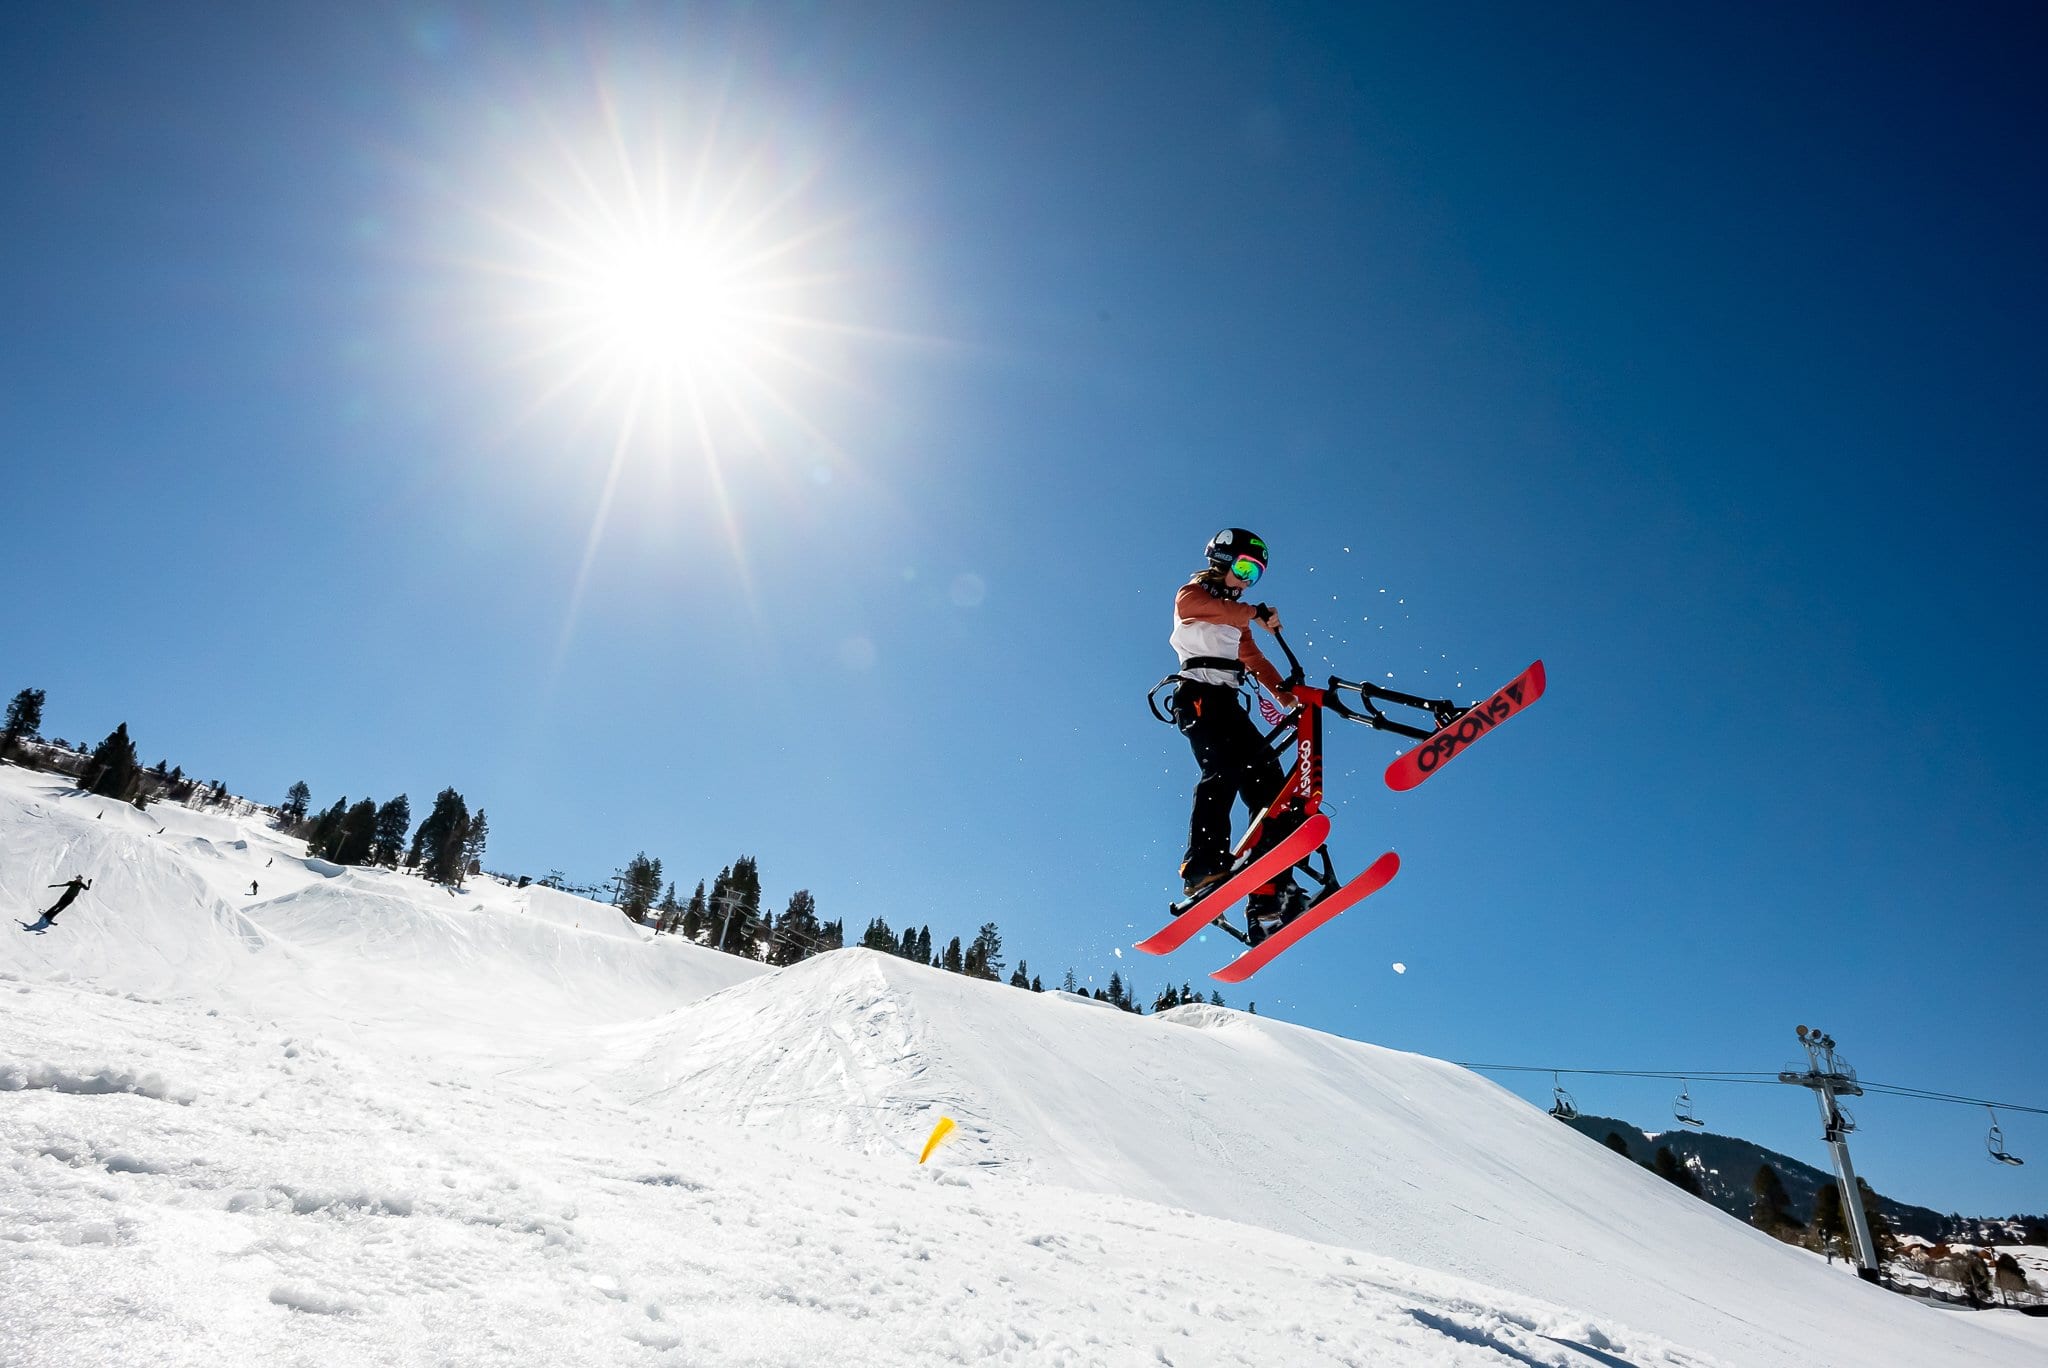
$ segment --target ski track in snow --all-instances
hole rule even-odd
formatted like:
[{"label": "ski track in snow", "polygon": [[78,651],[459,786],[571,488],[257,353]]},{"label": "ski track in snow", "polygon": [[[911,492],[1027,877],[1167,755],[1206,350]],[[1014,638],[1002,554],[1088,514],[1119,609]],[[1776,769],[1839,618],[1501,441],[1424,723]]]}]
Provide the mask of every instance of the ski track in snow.
[{"label": "ski track in snow", "polygon": [[[27,920],[40,886],[84,868],[97,882],[45,937],[14,932],[0,951],[0,1365],[707,1364],[1389,1365],[1570,1368],[2041,1363],[2048,1341],[2038,1324],[1939,1313],[1836,1277],[1638,1174],[1495,1088],[1446,1065],[1203,1006],[1143,1019],[847,951],[780,972],[647,936],[608,908],[480,880],[454,897],[412,878],[319,865],[261,826],[162,805],[140,815],[0,766],[0,898]],[[915,1155],[940,1113],[962,1129],[921,1168]],[[1675,1222],[1694,1243],[1660,1245],[1647,1232]]]}]

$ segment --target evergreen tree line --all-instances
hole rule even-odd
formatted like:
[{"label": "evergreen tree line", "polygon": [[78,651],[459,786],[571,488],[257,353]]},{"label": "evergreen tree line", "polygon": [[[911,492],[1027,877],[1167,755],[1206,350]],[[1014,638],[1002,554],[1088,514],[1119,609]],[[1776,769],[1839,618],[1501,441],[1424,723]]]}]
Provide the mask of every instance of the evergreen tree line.
[{"label": "evergreen tree line", "polygon": [[468,874],[479,873],[488,837],[488,817],[481,807],[471,814],[464,796],[452,787],[440,791],[428,816],[413,829],[408,795],[401,794],[381,804],[367,797],[352,804],[344,796],[316,816],[310,816],[311,792],[303,780],[293,784],[279,812],[280,826],[306,838],[309,855],[342,865],[403,868],[439,884],[456,885]]},{"label": "evergreen tree line", "polygon": [[[614,878],[614,903],[638,924],[650,925],[657,934],[675,934],[700,945],[783,967],[846,945],[843,922],[820,920],[813,894],[799,888],[780,915],[764,910],[757,860],[744,854],[707,884],[700,880],[687,900],[679,898],[675,883],[667,881],[661,859],[638,852]],[[884,918],[872,918],[856,945],[949,972],[1042,993],[1046,986],[1021,957],[1007,975],[1001,932],[994,922],[984,922],[970,942],[956,936],[937,950],[929,924],[894,930]],[[1106,1002],[1135,1014],[1145,1011],[1118,973],[1112,973],[1108,987],[1086,993],[1069,970],[1060,989]],[[1204,1000],[1186,983],[1176,989],[1169,984],[1153,1001],[1154,1012]],[[1207,1002],[1224,1006],[1220,993],[1212,993]],[[558,875],[542,882],[563,887]]]},{"label": "evergreen tree line", "polygon": [[815,954],[844,946],[842,923],[821,921],[814,896],[806,888],[795,891],[779,915],[764,908],[758,865],[754,857],[743,855],[707,883],[700,879],[688,900],[679,899],[675,884],[665,878],[662,861],[643,852],[636,854],[613,880],[613,903],[638,924],[650,925],[657,934],[675,934],[698,944],[779,966],[794,964]]},{"label": "evergreen tree line", "polygon": [[[744,854],[682,901],[673,882],[665,882],[661,860],[640,851],[612,881],[613,902],[639,925],[780,967],[845,945],[843,922],[823,922],[809,889],[797,889],[779,914],[764,909],[757,861]],[[307,840],[309,855],[342,865],[405,869],[450,886],[480,871],[489,828],[483,809],[471,813],[462,794],[451,787],[440,792],[429,815],[414,830],[408,795],[383,801],[340,798],[316,815],[310,787],[302,780],[293,784],[276,814],[279,827]],[[143,807],[152,798],[225,805],[236,801],[219,779],[201,785],[161,762],[151,771],[141,767],[124,722],[77,764],[82,788]],[[929,925],[897,933],[878,917],[866,929],[858,944],[935,968],[989,981],[1006,981],[1002,935],[994,922],[984,922],[970,941],[955,936],[936,952]],[[0,734],[0,761],[10,758],[25,740],[39,742],[45,691],[23,688],[10,702]],[[1068,971],[1060,990],[1095,998],[1136,1014],[1145,1011],[1118,972],[1089,995]],[[1164,987],[1152,1002],[1154,1012],[1204,1000],[1187,984]],[[1006,979],[1013,986],[1042,993],[1044,985],[1021,957]],[[565,889],[561,875],[552,873],[542,884]],[[61,740],[53,746],[68,756],[74,754]],[[1220,993],[1211,992],[1208,1002],[1224,1005]]]},{"label": "evergreen tree line", "polygon": [[0,726],[0,759],[75,777],[81,790],[146,809],[150,802],[165,799],[195,806],[234,806],[241,803],[221,780],[198,781],[164,760],[145,768],[124,721],[96,747],[75,746],[61,738],[44,741],[40,734],[46,691],[26,687],[11,698]]},{"label": "evergreen tree line", "polygon": [[[481,808],[471,814],[462,795],[453,788],[444,789],[407,844],[411,821],[409,799],[403,794],[380,805],[368,798],[352,804],[344,797],[316,816],[310,815],[311,791],[303,780],[293,784],[277,814],[278,826],[307,840],[310,855],[344,865],[402,867],[444,884],[458,883],[465,874],[479,871],[488,833],[487,817]],[[83,790],[143,807],[159,797],[194,805],[230,806],[239,802],[219,779],[201,784],[161,760],[152,768],[143,767],[124,721],[78,764],[64,741],[49,743],[62,759],[49,755],[39,742],[46,691],[23,688],[12,698],[0,726],[0,760],[17,759],[74,774]],[[39,743],[33,756],[21,743]]]},{"label": "evergreen tree line", "polygon": [[[905,928],[899,937],[883,918],[872,919],[859,942],[863,947],[894,955],[913,962],[983,980],[1005,982],[1005,962],[1001,934],[995,922],[984,922],[972,940],[964,943],[957,935],[936,953],[930,927]],[[1027,963],[1021,959],[1006,979],[1011,985],[1042,993],[1043,983],[1031,976]]]}]

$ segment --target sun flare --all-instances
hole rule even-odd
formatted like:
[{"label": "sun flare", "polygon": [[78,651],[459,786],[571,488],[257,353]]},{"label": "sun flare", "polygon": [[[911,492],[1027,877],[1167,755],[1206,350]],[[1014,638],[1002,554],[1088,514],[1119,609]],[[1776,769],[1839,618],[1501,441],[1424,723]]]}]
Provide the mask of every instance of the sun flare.
[{"label": "sun flare", "polygon": [[650,403],[719,393],[736,402],[743,392],[794,405],[803,355],[797,332],[826,325],[821,317],[808,316],[801,280],[772,269],[773,248],[734,237],[655,226],[634,228],[576,246],[560,269],[546,276],[538,310],[528,318],[539,346],[609,392],[636,394]]},{"label": "sun flare", "polygon": [[744,590],[750,577],[739,509],[760,497],[813,497],[855,468],[841,434],[872,415],[878,394],[861,380],[875,343],[901,344],[908,335],[875,325],[897,288],[871,191],[824,122],[805,126],[786,102],[754,97],[729,80],[680,85],[668,76],[602,82],[586,95],[496,110],[457,178],[465,208],[459,316],[447,320],[494,373],[492,398],[503,443],[566,478],[545,482],[557,494],[588,477],[596,499],[562,637],[565,652],[584,591],[613,517],[626,513],[641,533],[654,526],[720,529]]},{"label": "sun flare", "polygon": [[739,363],[760,346],[748,314],[747,283],[736,257],[713,245],[679,238],[624,244],[611,261],[600,264],[584,287],[595,341],[627,368],[656,372],[674,368],[708,368]]},{"label": "sun flare", "polygon": [[629,108],[608,98],[600,124],[586,137],[566,138],[552,125],[511,160],[513,172],[487,201],[488,240],[484,252],[489,345],[513,364],[526,417],[566,407],[585,432],[609,433],[612,456],[652,455],[669,464],[694,459],[716,475],[719,464],[834,450],[821,414],[855,386],[848,363],[859,340],[878,335],[847,320],[861,315],[849,263],[852,213],[829,202],[825,161],[797,150],[802,139],[772,128],[743,133],[731,109],[700,111],[694,121],[670,106]]}]

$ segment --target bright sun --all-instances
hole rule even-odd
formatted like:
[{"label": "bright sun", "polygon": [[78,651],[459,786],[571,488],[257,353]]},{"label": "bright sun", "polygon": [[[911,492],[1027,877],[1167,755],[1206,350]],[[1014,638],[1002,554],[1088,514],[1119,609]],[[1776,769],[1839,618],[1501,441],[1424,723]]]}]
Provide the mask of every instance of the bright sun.
[{"label": "bright sun", "polygon": [[798,282],[769,268],[762,248],[714,236],[656,229],[635,231],[575,253],[571,264],[554,278],[548,327],[559,329],[562,352],[612,387],[624,386],[651,399],[689,394],[730,393],[761,386],[789,388],[790,376],[776,374],[795,355],[789,335],[805,326]]},{"label": "bright sun", "polygon": [[852,345],[873,332],[843,321],[855,312],[847,263],[849,217],[821,206],[822,166],[792,150],[792,139],[768,129],[742,142],[732,109],[711,110],[691,124],[672,107],[653,108],[637,119],[613,101],[597,135],[575,142],[556,135],[528,145],[512,179],[486,212],[491,237],[482,265],[495,283],[491,343],[501,351],[509,345],[527,414],[566,404],[587,431],[609,432],[613,463],[651,454],[669,466],[700,462],[715,478],[721,465],[834,450],[818,413],[853,384],[845,369]]},{"label": "bright sun", "polygon": [[705,83],[695,107],[672,80],[598,88],[580,120],[564,126],[540,106],[503,111],[482,142],[501,155],[470,158],[461,179],[476,235],[462,249],[472,339],[509,365],[503,428],[530,436],[521,446],[573,473],[584,469],[601,480],[563,638],[565,652],[586,581],[616,506],[664,520],[721,523],[744,582],[746,549],[734,498],[741,480],[781,490],[827,486],[850,464],[831,429],[872,400],[853,374],[868,343],[898,338],[873,327],[875,279],[875,224],[844,204],[851,169],[820,151],[830,145],[778,123],[780,106],[742,100],[722,82]]},{"label": "bright sun", "polygon": [[682,239],[629,244],[589,282],[592,325],[604,347],[614,352],[622,365],[639,369],[705,368],[733,363],[753,349],[744,274],[736,257],[712,244]]}]

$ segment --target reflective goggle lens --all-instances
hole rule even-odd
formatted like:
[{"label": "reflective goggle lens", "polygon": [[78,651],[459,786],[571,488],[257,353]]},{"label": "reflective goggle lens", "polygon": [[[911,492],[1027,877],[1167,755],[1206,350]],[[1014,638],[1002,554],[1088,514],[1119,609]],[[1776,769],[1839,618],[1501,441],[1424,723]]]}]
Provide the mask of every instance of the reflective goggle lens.
[{"label": "reflective goggle lens", "polygon": [[1261,563],[1248,557],[1237,557],[1231,567],[1231,573],[1249,585],[1256,583],[1261,576],[1264,568]]}]

